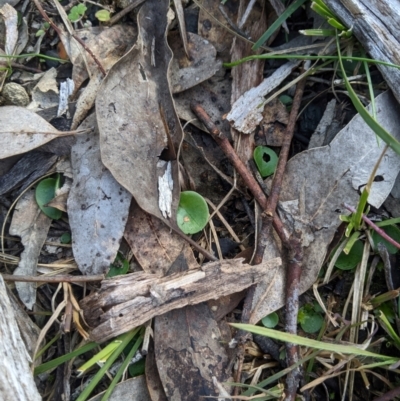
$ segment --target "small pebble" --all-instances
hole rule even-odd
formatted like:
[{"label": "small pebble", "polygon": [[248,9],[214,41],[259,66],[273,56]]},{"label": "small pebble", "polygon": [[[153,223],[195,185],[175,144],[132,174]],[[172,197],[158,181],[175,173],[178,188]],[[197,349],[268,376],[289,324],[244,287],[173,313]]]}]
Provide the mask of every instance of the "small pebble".
[{"label": "small pebble", "polygon": [[23,86],[13,82],[4,85],[1,93],[2,101],[2,105],[13,105],[22,107],[26,107],[30,101],[28,94]]}]

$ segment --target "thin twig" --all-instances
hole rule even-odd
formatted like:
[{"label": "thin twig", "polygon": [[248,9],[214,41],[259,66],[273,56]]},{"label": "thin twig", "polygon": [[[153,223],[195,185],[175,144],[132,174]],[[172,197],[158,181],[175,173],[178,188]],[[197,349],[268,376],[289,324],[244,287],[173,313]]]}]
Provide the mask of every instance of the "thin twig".
[{"label": "thin twig", "polygon": [[123,17],[130,12],[135,8],[144,2],[146,0],[138,0],[134,1],[122,10],[116,14],[107,22],[109,26],[110,25],[114,25],[117,22]]},{"label": "thin twig", "polygon": [[[400,249],[400,244],[397,242],[387,234],[386,234],[384,230],[383,230],[371,221],[366,215],[362,214],[362,219],[370,226],[382,237],[391,244],[397,248]],[[351,206],[347,204],[343,204],[344,207],[353,213],[355,213],[356,209]]]},{"label": "thin twig", "polygon": [[55,283],[66,282],[70,283],[87,282],[92,282],[101,281],[105,279],[105,275],[81,276],[64,275],[48,276],[31,276],[19,275],[1,274],[5,281],[14,282],[38,282]]},{"label": "thin twig", "polygon": [[[43,8],[39,0],[33,0],[38,10],[47,23],[48,22],[51,26],[56,32],[60,38],[64,35],[63,34],[59,28],[49,17],[46,12]],[[85,50],[92,58],[104,76],[106,75],[106,72],[104,68],[100,62],[94,54],[86,45],[81,39],[74,34],[70,35],[77,41],[78,41]]]},{"label": "thin twig", "polygon": [[[192,102],[191,107],[192,110],[198,118],[204,125],[230,161],[242,178],[244,182],[262,208],[266,209],[268,201],[264,193],[248,169],[238,156],[227,138],[223,135],[211,120],[200,104]],[[276,215],[273,219],[273,226],[279,236],[283,242],[287,242],[288,238],[282,223]]]}]

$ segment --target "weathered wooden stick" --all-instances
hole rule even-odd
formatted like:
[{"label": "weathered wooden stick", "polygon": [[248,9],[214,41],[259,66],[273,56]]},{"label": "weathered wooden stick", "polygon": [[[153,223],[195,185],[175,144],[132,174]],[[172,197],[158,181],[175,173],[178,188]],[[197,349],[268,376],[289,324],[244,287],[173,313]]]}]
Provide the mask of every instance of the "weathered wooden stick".
[{"label": "weathered wooden stick", "polygon": [[195,269],[165,277],[139,272],[102,281],[102,286],[98,291],[83,299],[80,303],[86,321],[92,328],[90,335],[92,340],[102,342],[128,331],[144,323],[155,316],[163,314],[171,310],[199,303],[238,292],[260,281],[264,276],[266,269],[273,269],[281,266],[281,258],[275,258],[255,266],[243,264],[243,259],[237,259],[207,263],[200,269]]}]

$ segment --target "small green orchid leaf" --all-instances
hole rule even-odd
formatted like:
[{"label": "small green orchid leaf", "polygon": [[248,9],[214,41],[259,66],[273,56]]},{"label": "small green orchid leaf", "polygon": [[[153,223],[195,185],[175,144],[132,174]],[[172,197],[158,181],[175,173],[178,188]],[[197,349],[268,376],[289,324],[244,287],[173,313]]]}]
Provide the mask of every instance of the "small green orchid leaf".
[{"label": "small green orchid leaf", "polygon": [[275,312],[272,313],[264,317],[261,321],[264,326],[268,328],[273,328],[277,325],[279,321],[279,317],[277,313]]},{"label": "small green orchid leaf", "polygon": [[308,36],[322,36],[320,37],[335,36],[336,34],[336,32],[334,30],[326,29],[308,29],[304,30],[299,30],[298,32],[303,35]]},{"label": "small green orchid leaf", "polygon": [[258,169],[260,173],[263,178],[267,177],[271,175],[275,172],[278,161],[278,157],[276,153],[271,149],[263,146],[259,146],[255,148],[253,156]]},{"label": "small green orchid leaf", "polygon": [[363,247],[364,249],[363,243],[359,240],[357,240],[352,247],[350,251],[347,255],[343,252],[341,253],[336,261],[335,265],[338,269],[343,270],[350,270],[356,267],[359,262],[361,261],[363,253]]},{"label": "small green orchid leaf", "polygon": [[104,22],[111,20],[110,19],[110,12],[106,10],[102,9],[104,10],[100,10],[95,13],[95,16],[99,21]]},{"label": "small green orchid leaf", "polygon": [[185,191],[180,193],[180,199],[177,214],[177,223],[179,228],[186,234],[194,234],[202,230],[207,224],[209,217],[209,212],[207,204],[203,197],[199,194],[193,191]]},{"label": "small green orchid leaf", "polygon": [[60,243],[65,244],[69,244],[71,241],[71,233],[67,232],[63,234],[62,234],[60,238]]},{"label": "small green orchid leaf", "polygon": [[304,319],[300,324],[301,327],[303,331],[310,334],[318,332],[321,328],[323,324],[324,320],[324,319],[321,314],[313,312],[306,315],[305,315]]},{"label": "small green orchid leaf", "polygon": [[50,201],[54,199],[56,190],[59,188],[58,184],[59,180],[52,178],[46,178],[39,183],[36,188],[35,195],[36,201],[41,211],[50,218],[56,220],[60,219],[62,215],[62,211],[58,209],[51,207],[46,206]]},{"label": "small green orchid leaf", "polygon": [[[377,249],[378,243],[382,243],[390,254],[396,254],[399,250],[399,249],[383,238],[375,231],[373,231],[372,234],[372,238],[374,245],[373,247],[375,252]],[[397,226],[393,225],[389,225],[382,228],[383,231],[390,237],[394,240],[399,243],[400,241],[400,230]]]}]

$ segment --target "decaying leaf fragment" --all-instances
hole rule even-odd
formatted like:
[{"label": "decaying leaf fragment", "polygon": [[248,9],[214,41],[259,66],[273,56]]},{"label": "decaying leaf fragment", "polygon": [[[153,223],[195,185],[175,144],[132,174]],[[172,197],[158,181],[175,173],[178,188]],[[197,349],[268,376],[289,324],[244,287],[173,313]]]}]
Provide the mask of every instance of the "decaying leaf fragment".
[{"label": "decaying leaf fragment", "polygon": [[[35,276],[36,274],[38,259],[41,249],[46,239],[52,220],[43,213],[41,211],[36,203],[34,191],[32,190],[25,193],[17,203],[9,231],[11,235],[21,236],[21,241],[24,247],[18,267],[14,271],[13,275],[20,275]],[[22,282],[17,282],[16,287],[20,298],[27,308],[31,310],[36,301],[36,283]]]},{"label": "decaying leaf fragment", "polygon": [[[384,146],[382,141],[377,146],[377,137],[360,116],[356,115],[344,129],[340,131],[330,145],[311,149],[298,154],[288,162],[280,199],[279,214],[287,226],[302,233],[301,237],[304,253],[303,263],[304,267],[299,290],[303,292],[310,288],[317,277],[335,232],[341,223],[339,215],[348,213],[341,204],[346,203],[356,206],[359,199],[358,186],[365,184]],[[257,286],[251,320],[254,324],[266,315],[279,308],[284,304],[285,274],[280,269],[277,274],[267,271],[263,281]],[[400,156],[390,149],[386,153],[384,160],[377,172],[385,180],[373,183],[368,202],[376,207],[380,206],[391,191],[400,168]],[[376,98],[377,119],[382,126],[396,138],[400,139],[400,113],[399,106],[391,94],[387,92]],[[264,255],[269,258],[274,254],[275,245],[272,240],[268,245],[269,249]]]},{"label": "decaying leaf fragment", "polygon": [[[130,193],[120,186],[111,174],[101,162],[98,132],[96,128],[94,131],[77,137],[76,143],[72,146],[71,157],[73,172],[73,184],[68,197],[68,210],[72,236],[72,244],[74,256],[80,270],[85,274],[104,274],[116,257],[127,220],[131,198]],[[94,114],[87,118],[81,126],[83,128],[96,126]]]},{"label": "decaying leaf fragment", "polygon": [[213,376],[224,383],[230,377],[227,371],[228,363],[228,356],[222,344],[223,340],[217,324],[207,304],[202,303],[197,305],[191,305],[184,308],[171,311],[155,319],[154,330],[155,353],[158,370],[164,390],[169,400],[179,399],[183,401],[187,401],[220,395],[214,387]]},{"label": "decaying leaf fragment", "polygon": [[255,266],[244,264],[242,259],[227,260],[205,264],[201,269],[193,269],[183,273],[177,273],[170,276],[160,278],[156,275],[139,272],[103,281],[101,289],[85,298],[81,301],[80,305],[84,312],[85,319],[92,328],[91,337],[94,341],[102,342],[127,331],[144,323],[153,317],[184,306],[197,304],[212,299],[238,292],[260,281],[264,277],[266,271],[279,269],[281,258],[275,258]]},{"label": "decaying leaf fragment", "polygon": [[[102,161],[120,184],[124,186],[134,197],[142,209],[170,224],[175,224],[175,213],[179,199],[178,172],[175,153],[182,136],[180,122],[175,112],[168,82],[168,70],[172,55],[166,41],[168,1],[147,0],[138,13],[138,41],[130,52],[115,64],[103,82],[96,100],[96,110],[99,129]],[[159,206],[159,195],[158,178],[164,176],[170,167],[173,184],[171,208],[163,210],[171,210],[171,216],[165,219]],[[167,163],[158,163],[162,159]]]}]

